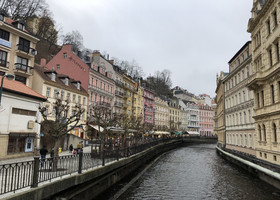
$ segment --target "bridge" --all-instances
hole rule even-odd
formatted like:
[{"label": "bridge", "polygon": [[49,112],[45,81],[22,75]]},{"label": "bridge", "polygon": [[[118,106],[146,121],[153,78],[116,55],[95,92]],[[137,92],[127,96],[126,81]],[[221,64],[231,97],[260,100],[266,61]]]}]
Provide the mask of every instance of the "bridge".
[{"label": "bridge", "polygon": [[[144,164],[165,152],[182,146],[197,143],[216,143],[218,138],[208,137],[178,137],[174,138],[151,140],[139,145],[133,145],[129,147],[104,150],[103,152],[83,153],[76,155],[60,156],[54,160],[46,159],[42,168],[40,158],[36,157],[31,161],[0,165],[0,198],[9,199],[19,199],[23,200],[38,199],[68,199],[78,198],[85,199],[94,198],[114,184],[130,174]],[[54,163],[56,166],[54,170]]]}]

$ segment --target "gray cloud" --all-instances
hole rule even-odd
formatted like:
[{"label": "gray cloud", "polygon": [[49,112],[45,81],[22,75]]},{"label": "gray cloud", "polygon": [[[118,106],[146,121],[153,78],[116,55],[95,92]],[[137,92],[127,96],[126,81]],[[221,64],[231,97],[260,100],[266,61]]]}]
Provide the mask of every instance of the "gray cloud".
[{"label": "gray cloud", "polygon": [[112,56],[127,60],[135,59],[142,68],[146,75],[153,74],[157,70],[169,69],[172,73],[172,78],[173,86],[180,86],[195,94],[206,93],[214,96],[216,87],[215,83],[216,73],[222,71],[228,71],[228,62],[231,58],[243,45],[246,41],[250,40],[250,36],[247,32],[247,23],[251,14],[250,12],[253,1],[245,0],[148,0],[82,0],[78,1],[74,0],[48,0],[55,19],[57,23],[63,26],[64,33],[74,30],[78,30],[84,36],[84,45],[89,48],[108,52]]}]

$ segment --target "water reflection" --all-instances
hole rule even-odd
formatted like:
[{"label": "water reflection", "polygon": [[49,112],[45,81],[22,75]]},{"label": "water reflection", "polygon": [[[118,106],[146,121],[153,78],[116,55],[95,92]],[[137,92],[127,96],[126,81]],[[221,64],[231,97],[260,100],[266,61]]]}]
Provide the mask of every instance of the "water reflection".
[{"label": "water reflection", "polygon": [[144,199],[151,200],[163,199],[174,200],[214,199],[229,200],[233,199],[236,200],[240,199],[253,200],[266,200],[280,199],[280,196],[273,195],[273,193],[278,191],[269,185],[247,174],[242,170],[231,165],[216,154],[215,148],[215,144],[204,144],[202,145],[198,145],[180,148],[167,153],[161,157],[159,161],[155,164],[126,192],[118,199],[123,200],[127,200],[131,199],[142,200]]}]

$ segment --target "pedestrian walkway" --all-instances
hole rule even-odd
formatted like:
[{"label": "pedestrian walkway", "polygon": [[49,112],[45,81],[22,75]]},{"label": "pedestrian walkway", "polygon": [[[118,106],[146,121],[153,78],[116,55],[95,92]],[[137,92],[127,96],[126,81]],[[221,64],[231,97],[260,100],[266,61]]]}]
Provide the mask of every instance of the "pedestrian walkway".
[{"label": "pedestrian walkway", "polygon": [[[0,160],[0,165],[9,164],[21,162],[31,161],[34,160],[34,156],[28,156],[26,157],[21,157],[9,159],[4,160]],[[67,150],[68,151],[64,151],[60,153],[59,152],[59,156],[73,155],[72,153]],[[86,153],[90,153],[91,151],[91,146],[87,146],[83,148],[83,152]],[[47,155],[47,158],[51,157],[50,156],[49,152]]]}]

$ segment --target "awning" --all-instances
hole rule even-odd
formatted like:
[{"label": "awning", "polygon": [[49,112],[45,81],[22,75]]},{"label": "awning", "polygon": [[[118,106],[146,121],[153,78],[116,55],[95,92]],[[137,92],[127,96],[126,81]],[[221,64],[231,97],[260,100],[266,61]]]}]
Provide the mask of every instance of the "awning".
[{"label": "awning", "polygon": [[96,125],[90,125],[90,124],[88,125],[98,131],[100,130],[100,132],[103,132],[104,130],[104,128],[100,126]]},{"label": "awning", "polygon": [[182,135],[182,132],[174,132],[174,134],[178,135]]},{"label": "awning", "polygon": [[152,133],[155,135],[170,135],[170,132],[162,131],[156,131]]},{"label": "awning", "polygon": [[197,132],[193,131],[187,131],[188,134],[193,135],[201,135]]},{"label": "awning", "polygon": [[113,133],[124,133],[124,130],[122,128],[118,127],[108,127],[107,130],[111,131]]}]

